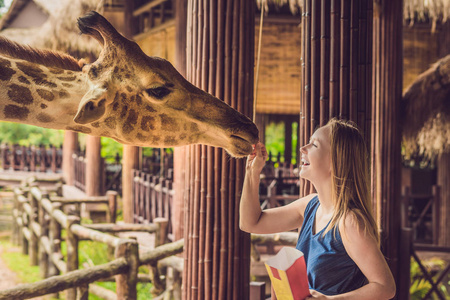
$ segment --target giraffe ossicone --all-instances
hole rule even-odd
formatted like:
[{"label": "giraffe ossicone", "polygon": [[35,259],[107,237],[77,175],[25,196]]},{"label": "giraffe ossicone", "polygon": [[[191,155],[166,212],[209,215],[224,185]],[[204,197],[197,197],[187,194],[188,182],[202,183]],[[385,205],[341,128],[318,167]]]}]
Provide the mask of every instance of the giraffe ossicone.
[{"label": "giraffe ossicone", "polygon": [[173,147],[199,143],[223,148],[234,157],[241,157],[251,153],[252,147],[258,140],[258,129],[251,120],[219,99],[201,90],[190,83],[166,60],[156,57],[147,56],[136,43],[125,38],[102,16],[95,12],[91,12],[77,21],[81,32],[94,38],[104,47],[95,62],[81,66],[73,57],[55,52],[35,49],[15,43],[0,36],[0,120],[29,124],[48,128],[68,130],[99,136],[110,137],[124,144],[148,147]]}]

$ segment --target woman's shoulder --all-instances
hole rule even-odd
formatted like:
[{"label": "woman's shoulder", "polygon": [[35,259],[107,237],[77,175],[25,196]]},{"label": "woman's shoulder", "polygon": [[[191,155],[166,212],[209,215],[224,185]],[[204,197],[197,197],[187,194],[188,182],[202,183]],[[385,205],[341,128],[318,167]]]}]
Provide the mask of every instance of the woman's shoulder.
[{"label": "woman's shoulder", "polygon": [[318,194],[316,193],[312,193],[310,194],[305,196],[297,200],[297,204],[302,216],[304,216],[306,208],[311,201],[317,198]]}]

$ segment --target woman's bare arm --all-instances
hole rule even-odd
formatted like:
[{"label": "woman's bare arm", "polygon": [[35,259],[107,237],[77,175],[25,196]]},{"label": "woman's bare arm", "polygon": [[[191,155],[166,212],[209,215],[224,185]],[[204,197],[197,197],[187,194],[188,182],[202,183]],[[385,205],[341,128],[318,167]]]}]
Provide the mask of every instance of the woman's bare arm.
[{"label": "woman's bare arm", "polygon": [[259,143],[255,146],[255,151],[248,157],[247,161],[246,170],[240,204],[240,228],[244,231],[254,233],[274,233],[292,230],[300,227],[303,221],[303,215],[306,205],[314,196],[314,194],[304,197],[295,201],[288,205],[261,211],[259,195],[260,174],[267,158],[267,153],[263,144]]}]

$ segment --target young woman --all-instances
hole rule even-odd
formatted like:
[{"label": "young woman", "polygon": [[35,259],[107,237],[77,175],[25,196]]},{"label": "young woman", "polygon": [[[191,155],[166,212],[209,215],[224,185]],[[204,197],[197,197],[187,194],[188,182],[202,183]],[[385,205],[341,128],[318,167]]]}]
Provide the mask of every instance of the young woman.
[{"label": "young woman", "polygon": [[254,151],[247,159],[246,172],[240,205],[240,229],[252,233],[275,233],[301,228],[296,248],[304,253],[311,295],[308,299],[368,299],[380,300],[394,297],[396,288],[393,277],[379,247],[378,229],[372,213],[370,191],[369,159],[367,150],[361,134],[357,127],[351,122],[332,119],[328,124],[316,130],[309,143],[300,149],[302,165],[300,176],[313,184],[317,193],[308,195],[285,206],[262,211],[260,207],[259,194],[260,175],[268,155],[264,145],[260,143],[256,145]]}]

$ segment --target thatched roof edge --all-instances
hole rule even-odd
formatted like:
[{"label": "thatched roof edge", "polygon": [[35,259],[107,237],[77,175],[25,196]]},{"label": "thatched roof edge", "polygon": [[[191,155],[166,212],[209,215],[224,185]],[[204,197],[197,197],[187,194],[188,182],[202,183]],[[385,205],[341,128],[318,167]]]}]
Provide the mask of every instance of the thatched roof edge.
[{"label": "thatched roof edge", "polygon": [[402,105],[404,108],[403,133],[403,140],[407,157],[416,154],[431,159],[439,155],[450,151],[450,55],[448,55],[434,64],[431,68],[419,75],[415,81],[405,90],[402,101]]}]

